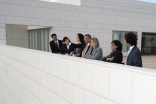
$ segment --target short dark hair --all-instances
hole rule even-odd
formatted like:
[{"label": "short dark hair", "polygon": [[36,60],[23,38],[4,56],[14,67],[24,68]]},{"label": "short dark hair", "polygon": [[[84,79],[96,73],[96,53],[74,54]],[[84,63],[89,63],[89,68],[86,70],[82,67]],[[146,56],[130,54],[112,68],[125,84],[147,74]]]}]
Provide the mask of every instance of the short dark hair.
[{"label": "short dark hair", "polygon": [[132,46],[135,45],[133,46],[137,46],[137,41],[138,39],[136,34],[132,32],[127,32],[129,33],[126,33],[124,37],[125,37],[126,43],[128,43]]},{"label": "short dark hair", "polygon": [[79,33],[77,35],[81,43],[85,42],[84,41],[84,37],[83,34]]},{"label": "short dark hair", "polygon": [[117,46],[117,49],[115,50],[122,51],[122,43],[118,40],[114,40],[110,43],[115,43],[113,44]]},{"label": "short dark hair", "polygon": [[51,37],[56,36],[57,36],[54,32],[51,36]]},{"label": "short dark hair", "polygon": [[84,35],[91,39],[91,35],[89,34]]},{"label": "short dark hair", "polygon": [[63,43],[64,42],[68,39],[70,43],[70,39],[68,37],[64,37],[63,39]]}]

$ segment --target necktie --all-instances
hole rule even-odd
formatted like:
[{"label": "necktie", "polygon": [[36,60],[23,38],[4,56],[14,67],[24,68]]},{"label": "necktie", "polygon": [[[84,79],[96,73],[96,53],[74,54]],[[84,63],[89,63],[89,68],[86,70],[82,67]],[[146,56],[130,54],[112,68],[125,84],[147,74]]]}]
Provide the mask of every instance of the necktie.
[{"label": "necktie", "polygon": [[87,44],[84,49],[82,54],[82,58],[84,58],[86,54],[87,48]]},{"label": "necktie", "polygon": [[93,47],[90,54],[92,55],[93,49]]},{"label": "necktie", "polygon": [[59,48],[58,43],[56,42],[55,43],[57,46],[59,50]]}]

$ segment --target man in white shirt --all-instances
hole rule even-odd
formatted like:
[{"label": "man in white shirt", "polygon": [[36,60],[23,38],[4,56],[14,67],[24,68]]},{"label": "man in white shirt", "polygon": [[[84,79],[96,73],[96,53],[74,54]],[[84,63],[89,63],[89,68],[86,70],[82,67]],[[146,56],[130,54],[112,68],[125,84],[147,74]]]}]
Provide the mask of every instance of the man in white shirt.
[{"label": "man in white shirt", "polygon": [[141,53],[138,47],[137,46],[137,42],[138,38],[137,40],[137,35],[136,35],[132,32],[128,32],[130,33],[126,33],[125,38],[126,44],[129,48],[128,52],[127,65],[133,66],[142,67],[142,62]]},{"label": "man in white shirt", "polygon": [[135,45],[131,46],[130,45],[128,52],[128,56],[129,54],[133,48],[134,46]]}]

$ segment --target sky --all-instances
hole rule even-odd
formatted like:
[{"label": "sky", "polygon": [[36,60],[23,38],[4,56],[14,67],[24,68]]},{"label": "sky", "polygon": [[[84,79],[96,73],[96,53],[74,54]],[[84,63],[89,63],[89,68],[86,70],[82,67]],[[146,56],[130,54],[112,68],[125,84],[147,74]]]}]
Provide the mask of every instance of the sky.
[{"label": "sky", "polygon": [[152,3],[156,3],[156,0],[137,0],[140,1]]}]

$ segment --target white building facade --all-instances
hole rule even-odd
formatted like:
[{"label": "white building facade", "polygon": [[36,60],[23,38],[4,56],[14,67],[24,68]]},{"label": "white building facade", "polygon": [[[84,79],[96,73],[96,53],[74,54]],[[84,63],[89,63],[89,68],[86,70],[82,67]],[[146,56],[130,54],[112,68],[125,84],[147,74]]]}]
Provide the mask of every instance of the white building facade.
[{"label": "white building facade", "polygon": [[[76,42],[75,39],[77,33],[89,34],[93,36],[98,38],[100,42],[100,46],[101,46],[105,55],[110,54],[110,44],[113,39],[117,39],[121,40],[124,46],[124,55],[127,55],[126,48],[122,33],[130,31],[136,32],[138,36],[138,46],[141,50],[142,45],[142,35],[144,32],[151,33],[156,33],[156,5],[151,3],[147,3],[134,0],[102,0],[77,0],[73,1],[69,0],[59,0],[55,2],[47,2],[35,0],[1,0],[0,3],[0,43],[3,44],[11,45],[29,48],[28,27],[33,26],[37,26],[46,27],[51,29],[50,33],[56,33],[61,40],[64,36],[68,36],[72,42]],[[146,47],[156,47],[155,45],[151,45],[153,43],[144,41],[143,43],[150,45],[146,46],[145,45],[145,49],[147,53],[154,52],[153,48],[147,49]],[[49,35],[49,41],[52,40]]]},{"label": "white building facade", "polygon": [[127,49],[125,45],[123,36],[126,32],[131,31],[135,32],[138,36],[138,46],[143,53],[153,54],[155,51],[156,16],[156,4],[142,2],[134,0],[58,0],[54,2],[48,2],[36,0],[0,0],[0,104],[155,104],[156,100],[156,70],[149,69],[111,63],[93,60],[84,59],[76,57],[71,57],[63,55],[53,54],[45,51],[50,51],[49,46],[50,36],[53,32],[57,34],[59,39],[61,39],[65,36],[68,36],[72,42],[76,42],[75,39],[77,33],[90,34],[94,37],[98,37],[105,56],[110,53],[110,44],[113,39],[119,39],[123,44],[123,51],[124,55],[127,55]]}]

